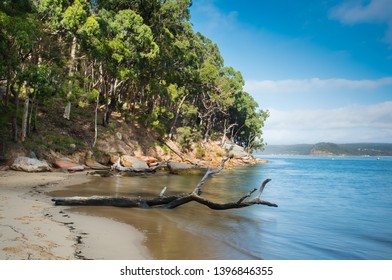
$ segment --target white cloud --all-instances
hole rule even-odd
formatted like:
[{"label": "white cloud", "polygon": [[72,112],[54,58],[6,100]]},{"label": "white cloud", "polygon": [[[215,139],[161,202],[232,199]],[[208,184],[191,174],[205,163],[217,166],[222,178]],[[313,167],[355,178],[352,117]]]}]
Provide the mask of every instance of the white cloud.
[{"label": "white cloud", "polygon": [[270,117],[267,121],[264,131],[264,138],[268,144],[278,144],[311,143],[326,141],[342,143],[347,142],[392,142],[392,101],[388,101],[381,103],[367,106],[361,105],[355,105],[332,109],[314,110],[304,110],[286,111],[270,109]]},{"label": "white cloud", "polygon": [[247,92],[254,93],[277,93],[275,92],[285,93],[310,92],[319,90],[348,89],[376,89],[385,86],[392,85],[392,77],[386,77],[375,80],[359,80],[337,79],[321,79],[317,78],[296,80],[292,79],[284,80],[261,80],[259,81],[255,80],[247,81],[244,88]]},{"label": "white cloud", "polygon": [[362,1],[352,1],[346,1],[330,10],[330,17],[339,21],[346,24],[371,23],[380,23],[387,24],[387,30],[385,36],[385,41],[390,45],[392,45],[392,0],[372,0],[368,3],[364,5]]},{"label": "white cloud", "polygon": [[220,10],[214,5],[213,1],[209,0],[200,0],[198,1],[194,1],[193,6],[192,4],[192,9],[196,10],[196,13],[204,16],[203,23],[205,29],[211,32],[222,29],[228,30],[232,29],[237,21],[238,11],[232,11],[228,13],[224,13]]}]

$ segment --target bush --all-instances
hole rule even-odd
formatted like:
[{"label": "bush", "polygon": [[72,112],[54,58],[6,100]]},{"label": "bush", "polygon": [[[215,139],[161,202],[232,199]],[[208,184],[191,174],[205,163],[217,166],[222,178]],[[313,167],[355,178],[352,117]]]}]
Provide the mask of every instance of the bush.
[{"label": "bush", "polygon": [[189,148],[192,141],[192,132],[190,127],[181,127],[177,129],[177,136],[176,138],[178,143],[183,147],[188,149]]},{"label": "bush", "polygon": [[206,149],[198,143],[196,147],[196,151],[195,156],[197,159],[201,159],[205,157],[206,153]]}]

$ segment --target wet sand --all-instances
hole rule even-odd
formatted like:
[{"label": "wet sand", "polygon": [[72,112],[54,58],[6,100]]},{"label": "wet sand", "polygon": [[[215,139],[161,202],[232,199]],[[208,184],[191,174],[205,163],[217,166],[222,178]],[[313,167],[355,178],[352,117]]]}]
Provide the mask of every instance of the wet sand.
[{"label": "wet sand", "polygon": [[[215,211],[196,203],[190,203],[174,209],[150,208],[151,209],[101,206],[74,206],[70,211],[84,215],[110,218],[133,227],[142,232],[146,238],[144,243],[155,260],[217,260],[240,259],[260,259],[260,257],[242,249],[239,241],[243,232],[243,224],[254,223],[238,213],[242,211]],[[200,180],[200,176],[185,176],[162,174],[128,177],[124,176],[102,177],[93,177],[86,183],[71,186],[65,189],[51,192],[50,195],[54,197],[83,196],[101,195],[106,196],[132,196],[153,197],[160,193],[163,186],[167,186],[169,195],[176,194],[191,190]],[[243,193],[242,189],[233,188],[228,192],[226,188],[217,187],[229,185],[227,180],[233,181],[233,173],[229,170],[228,173],[210,179],[205,186],[204,197],[216,201],[230,201],[234,198],[240,197]]]},{"label": "wet sand", "polygon": [[107,218],[88,216],[69,211],[67,207],[54,206],[48,193],[52,191],[63,189],[68,186],[84,183],[90,179],[85,173],[70,174],[57,172],[37,173],[29,173],[10,171],[0,171],[0,260],[21,260],[30,259],[43,260],[86,259],[108,259],[112,260],[125,259],[152,259],[151,255],[144,245],[145,236],[139,231],[129,225],[123,224]]}]

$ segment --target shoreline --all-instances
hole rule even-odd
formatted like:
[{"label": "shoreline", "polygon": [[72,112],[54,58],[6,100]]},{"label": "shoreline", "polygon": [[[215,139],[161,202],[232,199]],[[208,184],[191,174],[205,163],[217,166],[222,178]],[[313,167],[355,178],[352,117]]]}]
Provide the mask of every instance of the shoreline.
[{"label": "shoreline", "polygon": [[152,259],[151,255],[144,244],[145,236],[132,226],[103,217],[90,216],[69,211],[67,207],[53,205],[50,200],[49,192],[63,189],[68,186],[87,182],[91,179],[86,176],[86,172],[73,174],[57,172],[29,173],[14,171],[0,171],[0,260],[21,260],[25,259],[46,260],[77,260],[81,259],[108,260],[133,259],[137,260]]}]

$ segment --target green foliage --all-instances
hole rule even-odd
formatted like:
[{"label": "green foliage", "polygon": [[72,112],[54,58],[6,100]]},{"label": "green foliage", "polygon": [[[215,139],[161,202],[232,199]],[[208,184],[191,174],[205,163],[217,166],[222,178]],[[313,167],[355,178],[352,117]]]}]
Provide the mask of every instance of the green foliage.
[{"label": "green foliage", "polygon": [[81,149],[86,148],[84,143],[82,139],[78,139],[70,136],[61,134],[54,132],[49,132],[44,135],[40,135],[40,137],[34,137],[30,139],[24,143],[24,147],[28,150],[41,151],[46,151],[51,150],[62,153],[67,154],[73,153],[75,149],[72,145],[76,145],[77,149]]},{"label": "green foliage", "polygon": [[200,33],[195,33],[192,27],[189,10],[192,0],[148,0],[142,1],[110,0],[104,1],[70,0],[43,0],[37,1],[21,0],[15,1],[5,0],[0,2],[0,79],[12,90],[22,89],[18,98],[22,101],[28,86],[31,96],[45,106],[54,103],[57,97],[62,97],[86,109],[94,106],[86,106],[99,100],[99,108],[105,112],[106,124],[112,112],[118,111],[130,121],[136,121],[157,131],[162,135],[174,136],[183,145],[188,148],[193,141],[207,140],[212,136],[217,139],[225,132],[227,137],[252,149],[262,144],[262,130],[269,111],[260,111],[258,105],[250,95],[243,91],[244,81],[240,72],[225,65],[217,45]]},{"label": "green foliage", "polygon": [[192,129],[189,127],[181,127],[177,129],[177,142],[184,148],[189,148],[191,144],[192,140]]},{"label": "green foliage", "polygon": [[197,143],[196,148],[196,150],[195,157],[199,159],[203,159],[205,157],[206,153],[206,149],[202,146],[201,147],[200,143]]},{"label": "green foliage", "polygon": [[85,22],[88,15],[88,5],[87,1],[83,0],[75,0],[74,3],[66,8],[62,15],[62,19],[60,23],[65,29],[70,31],[74,35],[80,27]]}]

